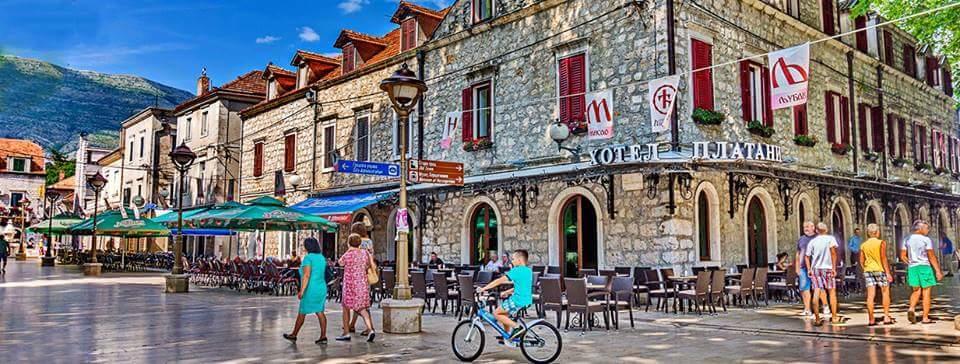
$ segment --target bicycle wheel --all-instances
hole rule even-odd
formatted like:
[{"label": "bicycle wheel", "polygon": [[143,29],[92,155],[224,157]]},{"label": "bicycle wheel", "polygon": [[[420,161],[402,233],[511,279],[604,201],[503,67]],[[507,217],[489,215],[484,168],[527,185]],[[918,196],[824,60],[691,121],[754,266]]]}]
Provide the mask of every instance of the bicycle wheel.
[{"label": "bicycle wheel", "polygon": [[544,321],[542,321],[527,327],[527,331],[523,335],[520,342],[521,350],[526,359],[533,363],[541,364],[550,363],[556,360],[560,354],[562,349],[562,339],[558,330],[552,325]]},{"label": "bicycle wheel", "polygon": [[452,348],[454,353],[459,360],[467,362],[471,362],[477,359],[482,353],[485,343],[485,336],[483,332],[479,327],[475,326],[471,320],[464,320],[459,323],[454,330],[452,336]]}]

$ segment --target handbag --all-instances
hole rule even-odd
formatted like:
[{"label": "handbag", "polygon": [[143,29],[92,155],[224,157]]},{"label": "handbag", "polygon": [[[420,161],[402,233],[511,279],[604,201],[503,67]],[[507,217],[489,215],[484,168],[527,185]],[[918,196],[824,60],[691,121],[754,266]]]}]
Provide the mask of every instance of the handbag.
[{"label": "handbag", "polygon": [[369,285],[373,285],[379,282],[379,277],[376,265],[372,261],[372,257],[368,256],[370,260],[371,264],[368,265],[367,270],[367,280]]}]

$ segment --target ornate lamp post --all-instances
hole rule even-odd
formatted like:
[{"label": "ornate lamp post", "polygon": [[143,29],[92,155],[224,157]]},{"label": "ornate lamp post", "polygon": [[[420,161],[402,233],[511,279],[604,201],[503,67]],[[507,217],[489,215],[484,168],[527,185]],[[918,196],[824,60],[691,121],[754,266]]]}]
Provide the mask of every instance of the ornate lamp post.
[{"label": "ornate lamp post", "polygon": [[[420,100],[427,87],[407,65],[403,64],[400,69],[391,76],[381,82],[380,88],[386,92],[399,119],[400,147],[400,160],[401,170],[400,177],[399,208],[405,210],[407,206],[407,194],[406,190],[408,166],[406,144],[408,132],[409,115]],[[383,311],[383,327],[385,332],[394,333],[414,333],[420,331],[421,321],[420,313],[424,301],[417,299],[412,299],[412,294],[409,283],[407,247],[408,243],[408,234],[403,233],[399,235],[396,255],[397,281],[392,300],[386,300],[382,303]]]},{"label": "ornate lamp post", "polygon": [[21,223],[19,247],[18,252],[16,256],[16,260],[21,261],[25,261],[27,258],[24,242],[26,237],[27,217],[27,213],[26,211],[30,204],[30,202],[25,196],[19,201],[21,210]]},{"label": "ornate lamp post", "polygon": [[183,239],[182,231],[183,199],[183,193],[185,186],[185,175],[188,170],[196,158],[196,154],[183,142],[181,145],[173,149],[169,154],[179,173],[179,187],[177,197],[177,210],[178,218],[176,242],[173,247],[174,253],[174,264],[173,269],[170,275],[166,276],[166,293],[184,293],[188,292],[189,283],[188,276],[183,273],[182,257]]},{"label": "ornate lamp post", "polygon": [[95,174],[87,178],[87,182],[94,191],[95,193],[93,223],[91,238],[91,243],[90,254],[91,258],[89,262],[83,265],[84,275],[92,276],[96,276],[100,275],[102,268],[102,264],[98,263],[97,258],[97,222],[99,199],[100,194],[107,182],[107,179],[98,172]]},{"label": "ornate lamp post", "polygon": [[49,205],[49,212],[47,213],[48,223],[48,230],[46,235],[47,239],[47,243],[45,255],[41,259],[41,267],[51,267],[55,266],[55,260],[52,253],[52,244],[53,236],[51,232],[52,228],[53,218],[55,211],[55,207],[61,197],[59,193],[55,191],[49,191],[46,195],[46,201]]}]

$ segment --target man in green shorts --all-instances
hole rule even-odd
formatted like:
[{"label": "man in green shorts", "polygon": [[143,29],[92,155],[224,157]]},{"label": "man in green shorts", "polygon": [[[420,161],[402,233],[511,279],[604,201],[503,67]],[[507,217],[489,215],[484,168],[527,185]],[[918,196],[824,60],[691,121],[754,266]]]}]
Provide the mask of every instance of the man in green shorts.
[{"label": "man in green shorts", "polygon": [[908,262],[909,266],[907,274],[908,285],[912,287],[913,291],[910,297],[908,313],[908,320],[912,323],[916,323],[915,308],[922,295],[922,307],[923,313],[921,322],[925,324],[934,323],[929,317],[931,302],[931,288],[937,284],[943,277],[933,246],[932,240],[927,235],[929,231],[929,224],[922,220],[916,220],[912,227],[914,232],[906,241],[900,253],[900,257],[902,261]]}]

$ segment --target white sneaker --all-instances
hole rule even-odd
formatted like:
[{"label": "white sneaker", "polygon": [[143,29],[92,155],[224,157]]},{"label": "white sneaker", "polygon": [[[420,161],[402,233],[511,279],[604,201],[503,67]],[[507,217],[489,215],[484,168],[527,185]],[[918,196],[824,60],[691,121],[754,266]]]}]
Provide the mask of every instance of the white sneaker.
[{"label": "white sneaker", "polygon": [[812,315],[812,312],[808,311],[809,310],[804,310],[801,315],[803,317],[808,317]]},{"label": "white sneaker", "polygon": [[825,306],[824,305],[823,311],[823,315],[826,316],[830,316],[830,311],[829,307]]}]

